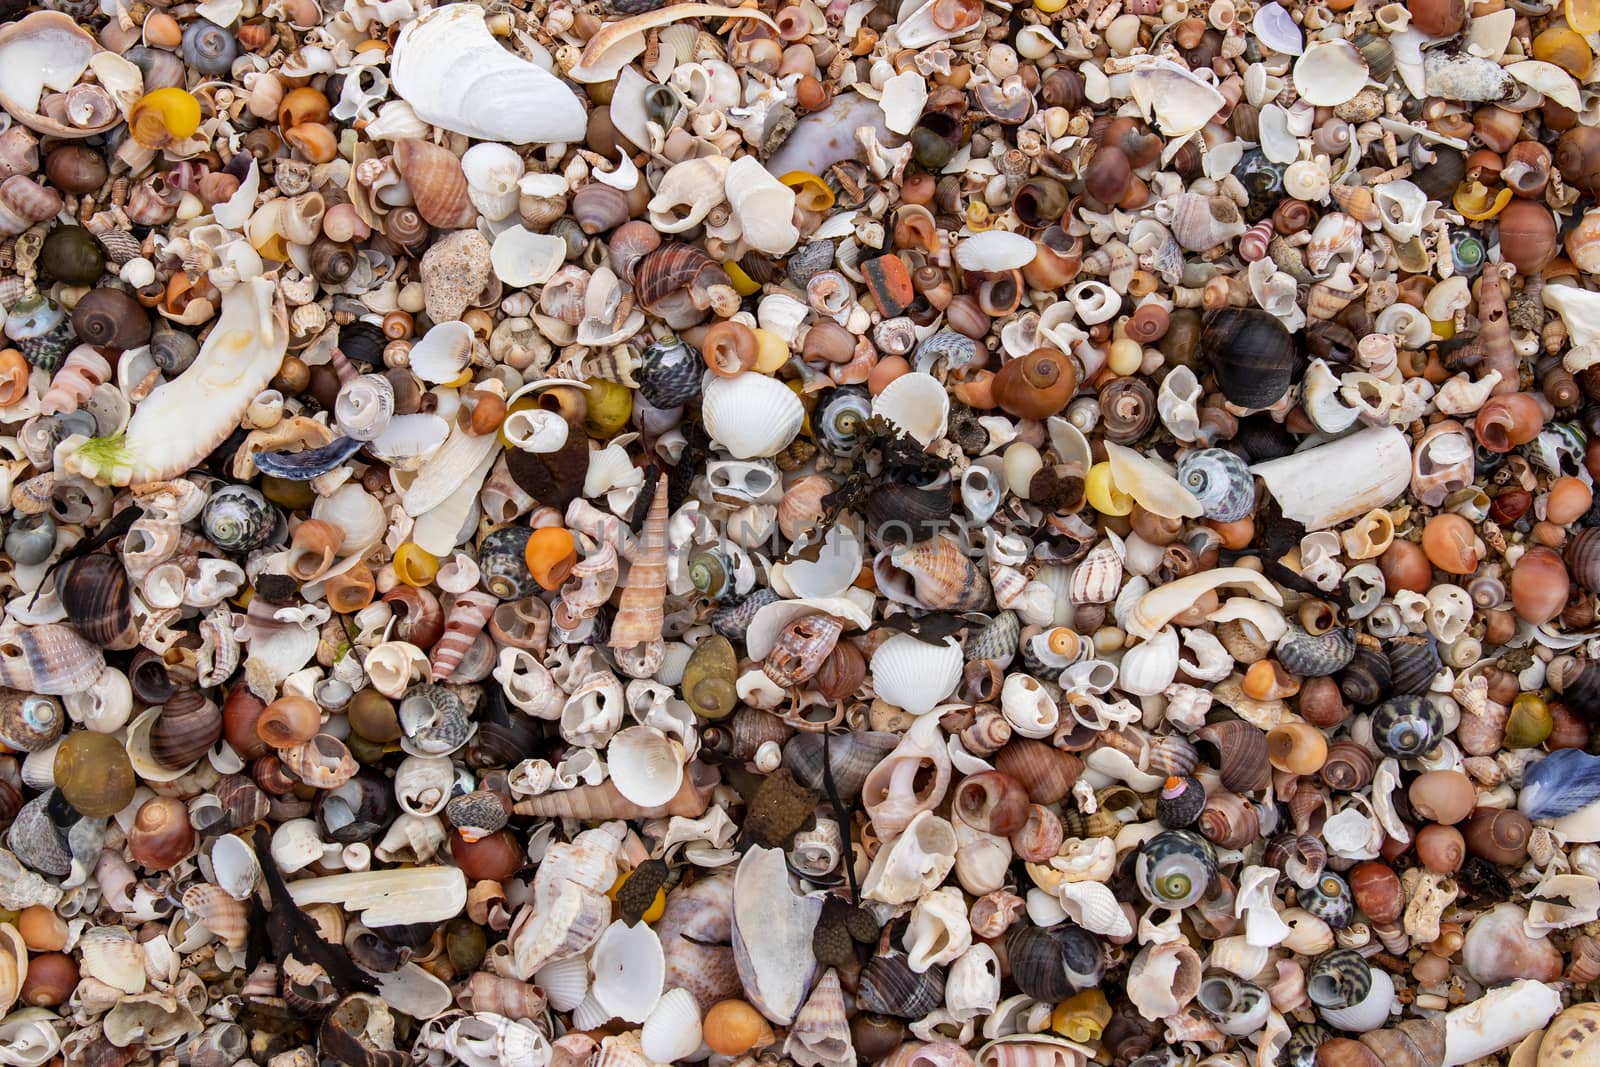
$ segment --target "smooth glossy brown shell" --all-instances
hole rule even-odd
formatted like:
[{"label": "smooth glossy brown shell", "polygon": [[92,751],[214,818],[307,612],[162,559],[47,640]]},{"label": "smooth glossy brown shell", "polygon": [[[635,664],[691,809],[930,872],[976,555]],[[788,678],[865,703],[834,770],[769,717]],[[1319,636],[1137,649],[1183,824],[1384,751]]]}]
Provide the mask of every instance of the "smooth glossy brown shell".
[{"label": "smooth glossy brown shell", "polygon": [[1283,398],[1293,380],[1297,358],[1294,338],[1276,317],[1258,308],[1240,308],[1226,307],[1213,312],[1205,321],[1200,343],[1215,375],[1218,387],[1229,401],[1246,408],[1268,408]]},{"label": "smooth glossy brown shell", "polygon": [[1265,788],[1270,781],[1271,765],[1268,759],[1268,744],[1265,732],[1250,723],[1239,719],[1206,725],[1193,733],[1192,739],[1210,763],[1219,770],[1224,788],[1242,794]]},{"label": "smooth glossy brown shell", "polygon": [[997,769],[1024,786],[1032,803],[1047,805],[1057,803],[1067,795],[1083,772],[1084,765],[1077,756],[1054,748],[1040,741],[1024,738],[1013,738],[996,752],[994,762]]},{"label": "smooth glossy brown shell", "polygon": [[134,628],[129,580],[120,560],[109,553],[93,553],[64,564],[57,574],[58,595],[71,625],[91,643],[111,649],[128,649],[137,645],[137,632]]},{"label": "smooth glossy brown shell", "polygon": [[161,765],[174,770],[188,766],[201,758],[221,738],[223,723],[222,713],[215,703],[197,690],[184,688],[167,700],[149,731],[151,756]]}]

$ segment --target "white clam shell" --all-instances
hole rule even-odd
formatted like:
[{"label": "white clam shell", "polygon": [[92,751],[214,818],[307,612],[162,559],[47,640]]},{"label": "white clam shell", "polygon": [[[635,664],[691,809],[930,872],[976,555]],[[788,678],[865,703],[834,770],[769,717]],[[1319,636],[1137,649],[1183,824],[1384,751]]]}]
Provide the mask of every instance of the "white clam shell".
[{"label": "white clam shell", "polygon": [[702,1037],[701,1017],[697,1002],[688,990],[676,987],[663,994],[644,1022],[640,1037],[642,1052],[656,1063],[675,1063],[687,1060],[700,1048]]},{"label": "white clam shell", "polygon": [[963,658],[960,646],[950,637],[939,645],[932,645],[906,634],[896,634],[879,646],[871,659],[871,676],[874,689],[879,697],[913,715],[924,715],[931,711],[954,690],[961,677]]},{"label": "white clam shell", "polygon": [[1366,84],[1368,73],[1366,61],[1354,45],[1342,40],[1317,42],[1306,49],[1296,62],[1293,71],[1294,85],[1302,100],[1316,106],[1337,106],[1354,98]]},{"label": "white clam shell", "polygon": [[964,270],[979,271],[1002,271],[1018,269],[1031,263],[1037,254],[1037,247],[1033,241],[1021,234],[996,229],[982,232],[962,240],[956,247],[955,260]]},{"label": "white clam shell", "polygon": [[1252,23],[1252,30],[1259,41],[1274,51],[1289,55],[1301,55],[1304,49],[1303,32],[1290,15],[1288,9],[1278,4],[1265,4],[1257,10]]},{"label": "white clam shell", "polygon": [[1224,98],[1213,86],[1176,63],[1163,60],[1147,63],[1129,74],[1129,93],[1146,118],[1154,120],[1168,138],[1183,138],[1201,129],[1225,102]]},{"label": "white clam shell", "polygon": [[495,239],[491,249],[491,263],[497,277],[507,285],[519,288],[543,284],[552,278],[565,260],[567,249],[564,240],[549,234],[534,233],[521,226],[513,226],[502,231]]},{"label": "white clam shell", "polygon": [[647,808],[664,805],[675,795],[683,779],[686,760],[683,748],[659,729],[647,726],[635,726],[616,732],[607,748],[607,762],[611,779],[625,798]]},{"label": "white clam shell", "polygon": [[763,374],[746,372],[726,379],[707,372],[701,400],[704,425],[711,437],[735,458],[747,459],[774,455],[788,445],[798,434],[805,417],[804,407],[794,393],[781,383]]},{"label": "white clam shell", "polygon": [[434,325],[411,348],[408,361],[410,371],[419,379],[430,384],[438,384],[452,381],[460,376],[470,363],[473,344],[473,330],[466,322],[453,320]]},{"label": "white clam shell", "polygon": [[943,436],[947,427],[950,406],[949,395],[943,384],[931,375],[920,372],[912,372],[900,376],[872,400],[872,415],[884,417],[925,446]]},{"label": "white clam shell", "polygon": [[926,79],[913,69],[890,78],[884,83],[879,103],[884,112],[885,124],[891,132],[903,135],[909,134],[922,114],[928,96]]},{"label": "white clam shell", "polygon": [[591,960],[593,974],[592,995],[611,1016],[633,1023],[644,1023],[660,998],[665,975],[665,961],[662,945],[654,930],[644,923],[631,926],[620,920],[611,924],[596,943]]},{"label": "white clam shell", "polygon": [[245,900],[252,894],[261,876],[261,868],[252,848],[240,837],[234,834],[226,834],[217,838],[209,856],[213,880],[231,896],[238,900]]},{"label": "white clam shell", "polygon": [[427,11],[403,27],[393,50],[389,73],[396,93],[426,123],[482,140],[525,144],[582,141],[588,116],[576,95],[551,73],[503,48],[487,29],[483,7],[473,4],[454,4]]},{"label": "white clam shell", "polygon": [[811,949],[812,937],[823,907],[820,899],[794,893],[783,851],[756,846],[751,848],[739,862],[734,878],[732,909],[732,943],[739,978],[751,1003],[776,1024],[788,1025],[800,1011],[817,967]]}]

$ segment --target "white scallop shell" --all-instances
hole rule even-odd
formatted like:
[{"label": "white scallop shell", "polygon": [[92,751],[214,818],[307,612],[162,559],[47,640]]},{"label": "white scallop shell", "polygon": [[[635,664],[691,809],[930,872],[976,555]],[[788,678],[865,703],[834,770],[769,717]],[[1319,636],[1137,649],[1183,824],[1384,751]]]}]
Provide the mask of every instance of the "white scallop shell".
[{"label": "white scallop shell", "polygon": [[456,379],[469,365],[472,353],[473,331],[469,325],[459,319],[435,324],[410,349],[408,361],[409,369],[418,378],[431,384],[445,383]]},{"label": "white scallop shell", "polygon": [[804,421],[806,411],[797,396],[783,384],[763,374],[748,372],[726,378],[707,372],[702,394],[701,408],[704,425],[712,439],[736,458],[747,459],[774,455],[795,439]]},{"label": "white scallop shell", "polygon": [[545,991],[551,1007],[559,1011],[570,1011],[583,1002],[588,993],[589,983],[587,962],[583,956],[579,955],[546,964],[535,972],[532,979],[533,983]]},{"label": "white scallop shell", "polygon": [[1004,271],[1018,269],[1029,264],[1037,256],[1037,247],[1033,241],[1021,234],[996,229],[982,232],[962,240],[956,247],[955,260],[964,270],[979,271]]},{"label": "white scallop shell", "polygon": [[1316,42],[1306,49],[1296,62],[1293,71],[1294,85],[1302,100],[1315,106],[1337,106],[1354,98],[1365,85],[1368,77],[1368,67],[1359,50],[1346,40]]},{"label": "white scallop shell", "polygon": [[644,1023],[660,998],[665,975],[665,961],[662,945],[654,930],[642,923],[631,927],[621,920],[611,924],[596,943],[591,959],[593,974],[592,996],[613,1017],[634,1023]]},{"label": "white scallop shell", "polygon": [[961,677],[963,658],[960,646],[950,637],[937,647],[906,634],[896,634],[879,646],[871,659],[871,676],[874,689],[879,697],[913,715],[921,715],[931,711],[954,690]]},{"label": "white scallop shell", "polygon": [[611,779],[625,798],[647,808],[664,805],[675,795],[683,780],[686,758],[682,747],[656,727],[636,726],[616,732],[607,748],[607,761]]},{"label": "white scallop shell", "polygon": [[501,46],[486,26],[483,7],[473,4],[452,4],[425,12],[403,28],[393,49],[390,74],[396,94],[408,103],[417,116],[428,123],[481,140],[526,144],[582,141],[588,118],[576,94],[552,74]]},{"label": "white scallop shell", "polygon": [[702,1027],[699,1007],[692,994],[685,988],[673,988],[662,995],[644,1022],[640,1037],[643,1053],[656,1063],[675,1063],[687,1061],[700,1047],[702,1039]]},{"label": "white scallop shell", "polygon": [[920,372],[911,372],[898,377],[873,399],[871,411],[874,416],[882,416],[925,446],[942,437],[947,429],[950,404],[948,390],[932,375]]}]

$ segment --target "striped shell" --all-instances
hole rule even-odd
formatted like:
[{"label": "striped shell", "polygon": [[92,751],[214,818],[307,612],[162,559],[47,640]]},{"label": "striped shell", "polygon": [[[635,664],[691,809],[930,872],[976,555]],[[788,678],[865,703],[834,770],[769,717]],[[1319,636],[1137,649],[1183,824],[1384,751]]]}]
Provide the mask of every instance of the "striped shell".
[{"label": "striped shell", "polygon": [[1432,680],[1443,667],[1433,639],[1428,636],[1404,636],[1391,640],[1387,645],[1387,656],[1390,667],[1390,682],[1396,692],[1404,694],[1426,694]]},{"label": "striped shell", "polygon": [[1372,986],[1371,966],[1356,950],[1340,948],[1326,953],[1315,960],[1307,971],[1307,993],[1312,1002],[1323,1008],[1343,1008],[1352,1006],[1364,1000]]},{"label": "striped shell", "polygon": [[403,747],[421,756],[446,755],[459,749],[471,736],[473,725],[469,720],[467,710],[460,697],[443,685],[423,684],[412,689],[400,704],[398,715],[404,738]]},{"label": "striped shell", "polygon": [[1313,885],[1300,889],[1297,896],[1299,905],[1335,929],[1344,929],[1352,923],[1354,912],[1354,899],[1347,882],[1339,874],[1325,870]]},{"label": "striped shell", "polygon": [[1070,581],[1069,596],[1074,604],[1100,604],[1109,603],[1116,598],[1122,580],[1123,568],[1121,556],[1112,544],[1106,542],[1098,545],[1087,554],[1074,570]]},{"label": "striped shell", "polygon": [[1287,671],[1300,677],[1317,677],[1331,675],[1349,664],[1354,655],[1356,645],[1353,631],[1348,627],[1338,627],[1323,634],[1314,635],[1294,625],[1277,645],[1277,657]]},{"label": "striped shell", "polygon": [[1200,501],[1206,518],[1221,522],[1231,522],[1248,516],[1254,507],[1255,495],[1254,480],[1243,460],[1233,453],[1222,449],[1208,448],[1189,452],[1179,461],[1177,474],[1179,482]]},{"label": "striped shell", "polygon": [[963,647],[964,654],[969,661],[984,660],[1007,662],[1016,654],[1021,626],[1019,618],[1014,612],[1008,610],[1001,612],[986,624],[970,629]]},{"label": "striped shell", "polygon": [[1372,715],[1373,740],[1385,754],[1403,759],[1422,756],[1434,747],[1442,735],[1443,723],[1440,712],[1425,698],[1413,695],[1398,695],[1385,701],[1375,709]]},{"label": "striped shell", "polygon": [[1147,900],[1158,907],[1176,910],[1188,907],[1202,898],[1217,875],[1216,857],[1211,845],[1199,835],[1187,830],[1167,830],[1153,837],[1142,846],[1136,858],[1135,876],[1140,890]]},{"label": "striped shell", "polygon": [[89,690],[106,666],[103,654],[68,625],[48,624],[32,627],[0,640],[0,685],[31,692],[58,695]]}]

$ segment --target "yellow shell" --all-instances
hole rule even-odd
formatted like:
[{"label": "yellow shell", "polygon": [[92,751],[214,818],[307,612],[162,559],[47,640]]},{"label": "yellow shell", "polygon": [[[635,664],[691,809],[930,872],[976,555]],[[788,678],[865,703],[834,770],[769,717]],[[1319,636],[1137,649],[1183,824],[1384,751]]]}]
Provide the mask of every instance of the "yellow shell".
[{"label": "yellow shell", "polygon": [[729,275],[734,289],[740,296],[748,296],[753,295],[761,290],[761,285],[750,277],[737,262],[731,260],[722,264],[724,271]]},{"label": "yellow shell", "polygon": [[1115,516],[1124,516],[1131,513],[1134,501],[1132,497],[1116,488],[1113,481],[1109,462],[1100,462],[1091,467],[1085,479],[1085,493],[1088,503],[1097,511],[1103,514]]},{"label": "yellow shell", "polygon": [[1464,184],[1458,188],[1453,198],[1453,205],[1467,220],[1480,221],[1495,217],[1510,203],[1514,193],[1508,188],[1502,188],[1491,198],[1488,189],[1479,182],[1473,181],[1470,185]]},{"label": "yellow shell", "polygon": [[1593,62],[1593,51],[1583,36],[1565,27],[1552,27],[1541,32],[1531,43],[1534,59],[1551,63],[1565,70],[1580,82],[1587,80]]},{"label": "yellow shell", "polygon": [[1051,1029],[1073,1041],[1089,1043],[1097,1040],[1112,1017],[1112,1011],[1103,992],[1098,989],[1090,989],[1079,993],[1057,1005],[1051,1015]]},{"label": "yellow shell", "polygon": [[822,178],[807,171],[792,171],[785,174],[779,179],[781,183],[795,189],[797,206],[809,211],[822,212],[832,207],[835,201],[835,195]]},{"label": "yellow shell", "polygon": [[617,433],[626,425],[631,414],[633,403],[633,393],[626,386],[590,377],[586,382],[590,386],[585,428],[591,436],[600,439],[609,438]]},{"label": "yellow shell", "polygon": [[145,148],[159,149],[192,136],[198,130],[201,120],[201,109],[198,99],[185,90],[174,87],[162,87],[145,94],[129,111],[129,129],[136,142]]},{"label": "yellow shell", "polygon": [[1600,31],[1600,0],[1566,0],[1565,13],[1567,21],[1572,30],[1580,34],[1588,34]]},{"label": "yellow shell", "polygon": [[402,582],[415,587],[424,588],[431,584],[439,569],[439,562],[437,558],[413,542],[406,542],[396,550],[393,560],[396,575]]}]

